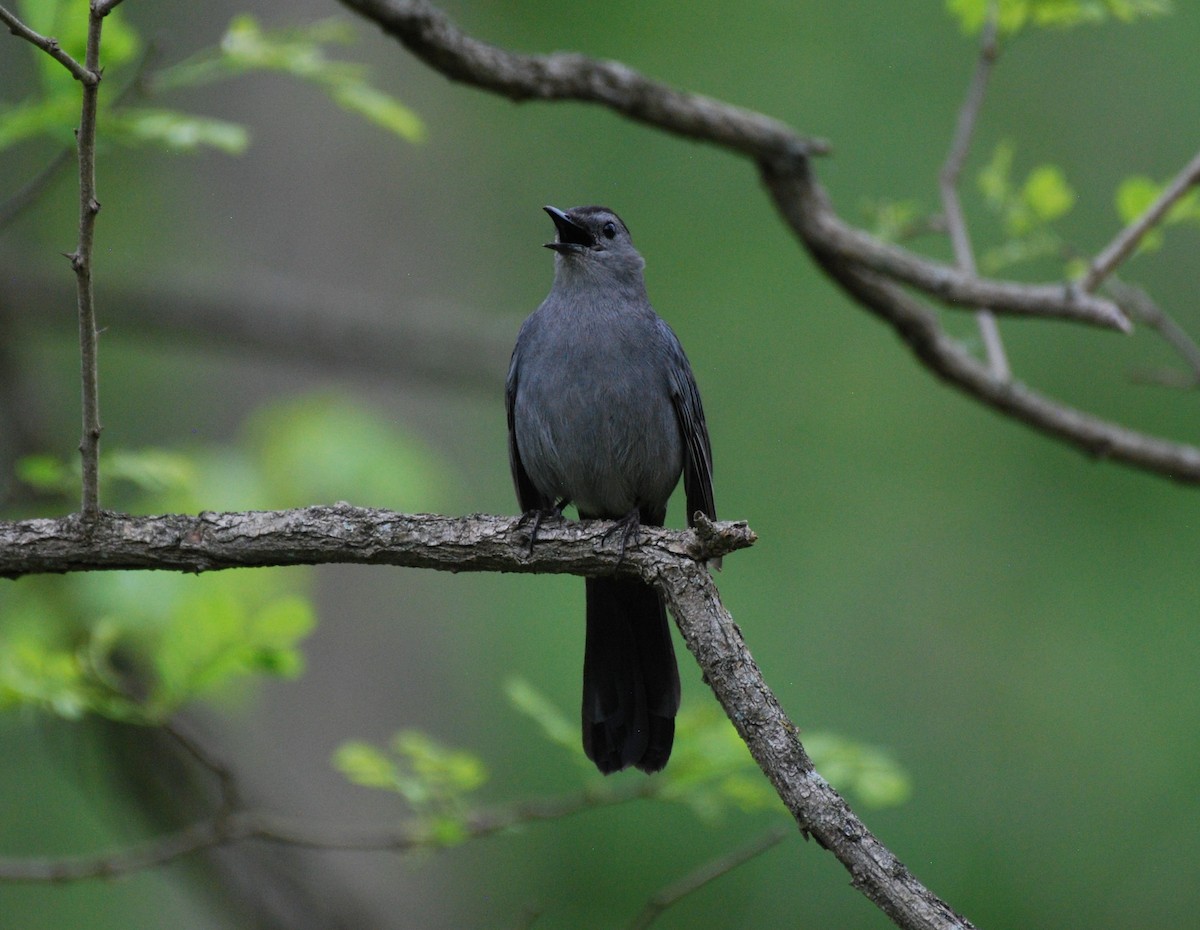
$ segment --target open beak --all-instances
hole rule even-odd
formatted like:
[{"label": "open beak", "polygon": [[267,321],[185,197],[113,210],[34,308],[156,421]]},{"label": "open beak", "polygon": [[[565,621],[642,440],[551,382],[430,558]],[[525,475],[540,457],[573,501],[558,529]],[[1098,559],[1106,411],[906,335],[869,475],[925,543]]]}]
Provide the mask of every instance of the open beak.
[{"label": "open beak", "polygon": [[557,233],[557,239],[553,242],[546,243],[545,247],[552,249],[560,253],[577,252],[593,246],[595,242],[594,237],[583,227],[570,218],[568,214],[561,210],[552,206],[543,206],[544,211],[551,217],[555,225]]}]

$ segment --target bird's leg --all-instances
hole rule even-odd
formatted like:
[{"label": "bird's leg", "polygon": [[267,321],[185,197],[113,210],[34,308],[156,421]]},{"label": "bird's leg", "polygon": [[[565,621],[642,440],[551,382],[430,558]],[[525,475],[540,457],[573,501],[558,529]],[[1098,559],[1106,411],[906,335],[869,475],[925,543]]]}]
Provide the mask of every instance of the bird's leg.
[{"label": "bird's leg", "polygon": [[607,540],[610,535],[620,533],[620,548],[617,562],[614,567],[614,571],[619,568],[624,559],[629,541],[636,536],[641,525],[640,510],[635,506],[629,513],[617,520],[610,529],[606,531],[603,538]]},{"label": "bird's leg", "polygon": [[562,517],[563,511],[571,502],[566,497],[558,501],[548,509],[535,508],[523,513],[517,522],[518,527],[528,522],[532,524],[530,530],[527,552],[527,556],[532,554],[538,531],[544,518],[558,519]]}]

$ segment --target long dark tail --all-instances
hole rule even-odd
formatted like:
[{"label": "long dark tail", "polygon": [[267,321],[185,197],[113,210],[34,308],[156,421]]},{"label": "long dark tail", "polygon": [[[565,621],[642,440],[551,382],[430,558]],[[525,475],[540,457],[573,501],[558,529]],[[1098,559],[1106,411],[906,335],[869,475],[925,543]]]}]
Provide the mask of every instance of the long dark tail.
[{"label": "long dark tail", "polygon": [[665,767],[671,751],[680,696],[680,682],[664,604],[656,590],[639,581],[608,578],[586,579],[586,609],[587,619],[583,682],[582,723],[584,752],[606,775],[633,765],[649,774]]}]

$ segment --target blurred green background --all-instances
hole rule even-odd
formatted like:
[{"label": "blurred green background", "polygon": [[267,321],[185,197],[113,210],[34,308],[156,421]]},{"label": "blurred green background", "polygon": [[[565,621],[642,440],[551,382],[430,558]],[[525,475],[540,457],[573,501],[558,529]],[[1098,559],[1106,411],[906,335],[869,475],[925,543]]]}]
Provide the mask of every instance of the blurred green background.
[{"label": "blurred green background", "polygon": [[[718,585],[766,676],[797,725],[887,748],[913,779],[909,803],[863,814],[869,825],[922,881],[981,927],[1187,927],[1195,923],[1200,836],[1196,491],[1085,457],[961,398],[919,368],[891,333],[844,299],[788,236],[745,160],[631,125],[594,106],[514,104],[445,82],[365,23],[353,25],[361,41],[338,54],[370,63],[376,83],[421,115],[427,139],[410,145],[338,108],[317,90],[274,74],[173,93],[155,102],[246,124],[252,143],[243,156],[106,145],[99,161],[98,277],[105,449],[176,449],[198,463],[194,509],[263,508],[330,501],[448,513],[515,512],[506,459],[502,383],[512,338],[550,285],[552,228],[539,206],[608,203],[624,217],[645,257],[651,297],[688,348],[712,431],[719,515],[749,521],[761,542],[727,560]],[[348,785],[329,763],[341,741],[413,727],[482,756],[492,774],[483,796],[493,802],[572,791],[581,770],[504,699],[504,680],[520,674],[566,709],[577,705],[582,646],[582,585],[573,578],[468,576],[330,566],[286,578],[312,592],[316,619],[300,677],[268,680],[188,709],[191,720],[263,807],[331,823],[385,823],[403,813],[396,800]],[[977,50],[939,3],[716,2],[571,4],[529,0],[445,6],[468,32],[519,51],[575,50],[623,61],[661,80],[769,113],[835,145],[817,167],[839,210],[854,221],[870,199],[915,200],[936,213],[936,180]],[[679,805],[638,801],[426,856],[305,852],[276,869],[272,895],[314,887],[336,918],[309,910],[280,926],[515,927],[536,907],[539,927],[622,927],[656,890],[780,823],[783,812],[731,813],[709,824]],[[1001,139],[1014,142],[1018,175],[1044,162],[1060,165],[1079,199],[1058,230],[1089,255],[1118,229],[1112,191],[1129,174],[1168,178],[1194,154],[1200,7],[1181,2],[1173,15],[1132,25],[1024,33],[1004,45],[963,192],[979,247],[998,240],[971,179]],[[0,464],[8,517],[43,511],[12,473],[21,454],[75,455],[78,399],[72,276],[58,253],[74,248],[76,196],[69,170],[37,205],[0,233]],[[107,725],[62,723],[27,710],[0,716],[0,856],[83,853],[154,831],[130,819],[128,781],[142,757]],[[1171,364],[1168,349],[1145,329],[1128,339],[1059,324],[1001,322],[1017,377],[1094,411],[1186,442],[1197,441],[1195,395],[1134,384],[1131,372]],[[7,928],[237,928],[264,919],[229,903],[239,867],[209,872],[188,862],[116,882],[52,886],[0,885],[0,924]],[[828,854],[796,837],[668,910],[658,927],[889,926]],[[276,27],[349,13],[319,0],[125,3],[121,12],[169,65],[215,43],[240,11]],[[1197,334],[1195,230],[1179,229],[1126,271]],[[0,104],[12,105],[34,90],[33,48],[0,41]],[[58,150],[36,140],[0,153],[0,200],[18,188]],[[685,708],[714,701],[680,646]],[[0,585],[0,610],[12,610],[32,580]],[[1009,273],[1055,280],[1062,266],[1048,260]]]}]

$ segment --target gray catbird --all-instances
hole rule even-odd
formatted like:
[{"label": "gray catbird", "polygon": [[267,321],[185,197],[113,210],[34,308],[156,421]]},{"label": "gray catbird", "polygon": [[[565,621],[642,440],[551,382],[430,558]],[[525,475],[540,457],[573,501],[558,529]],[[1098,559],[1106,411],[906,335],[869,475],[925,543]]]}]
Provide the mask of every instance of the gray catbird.
[{"label": "gray catbird", "polygon": [[[621,519],[626,535],[640,524],[662,526],[670,496],[683,472],[689,523],[697,510],[715,520],[710,442],[699,395],[688,360],[675,334],[650,306],[643,279],[644,263],[620,217],[605,207],[587,206],[566,210],[544,207],[556,226],[554,282],[548,297],[521,326],[505,383],[510,464],[520,508],[536,517],[574,504],[580,517]],[[663,769],[670,755],[680,695],[679,678],[664,605],[655,589],[639,581],[613,577],[586,579],[586,628],[582,710],[583,744],[587,756],[606,774],[634,765],[648,773]]]}]

